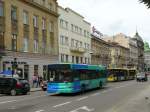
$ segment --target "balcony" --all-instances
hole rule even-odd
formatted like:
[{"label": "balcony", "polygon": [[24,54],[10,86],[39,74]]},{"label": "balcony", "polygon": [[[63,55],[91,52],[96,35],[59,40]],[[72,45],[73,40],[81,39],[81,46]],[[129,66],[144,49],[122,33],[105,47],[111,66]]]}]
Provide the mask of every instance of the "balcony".
[{"label": "balcony", "polygon": [[80,47],[78,48],[79,52],[84,53],[86,50],[84,48]]},{"label": "balcony", "polygon": [[29,32],[29,25],[25,24],[24,25],[24,32]]},{"label": "balcony", "polygon": [[83,48],[79,47],[72,47],[69,49],[73,52],[83,53],[87,51]]}]

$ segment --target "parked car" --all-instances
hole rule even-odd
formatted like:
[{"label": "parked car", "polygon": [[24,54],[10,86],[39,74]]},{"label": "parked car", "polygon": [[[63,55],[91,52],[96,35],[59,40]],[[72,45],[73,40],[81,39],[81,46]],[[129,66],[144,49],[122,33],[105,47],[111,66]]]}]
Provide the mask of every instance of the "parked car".
[{"label": "parked car", "polygon": [[43,81],[41,85],[42,90],[45,91],[47,90],[47,81]]},{"label": "parked car", "polygon": [[146,73],[142,72],[138,73],[136,76],[136,80],[140,82],[140,81],[144,82],[142,81],[148,81],[148,78]]},{"label": "parked car", "polygon": [[30,90],[30,85],[28,81],[24,79],[9,77],[0,77],[0,94],[9,94],[13,96],[14,96],[18,94],[24,94],[24,95],[28,93]]}]

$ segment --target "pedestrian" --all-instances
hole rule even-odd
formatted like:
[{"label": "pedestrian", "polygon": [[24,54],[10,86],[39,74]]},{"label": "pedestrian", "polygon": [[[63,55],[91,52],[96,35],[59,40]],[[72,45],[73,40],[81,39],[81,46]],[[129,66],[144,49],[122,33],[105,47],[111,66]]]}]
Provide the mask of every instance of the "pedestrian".
[{"label": "pedestrian", "polygon": [[39,79],[39,85],[40,87],[43,81],[43,79],[41,75],[38,79]]},{"label": "pedestrian", "polygon": [[32,78],[32,87],[35,87],[35,84],[37,88],[37,76],[34,74]]}]

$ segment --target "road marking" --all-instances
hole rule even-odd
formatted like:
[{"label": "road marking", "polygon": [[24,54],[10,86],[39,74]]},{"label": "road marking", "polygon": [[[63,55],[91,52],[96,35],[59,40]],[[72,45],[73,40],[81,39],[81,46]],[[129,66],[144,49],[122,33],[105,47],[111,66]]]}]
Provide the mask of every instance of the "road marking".
[{"label": "road marking", "polygon": [[82,106],[84,107],[81,107],[71,111],[69,112],[79,112],[81,110],[88,111],[86,112],[91,112],[95,110],[94,108],[90,109],[86,106]]},{"label": "road marking", "polygon": [[109,91],[105,90],[100,93],[105,93]]},{"label": "road marking", "polygon": [[17,100],[20,101],[32,100],[38,98],[48,96],[46,95],[40,95],[42,96],[37,96],[30,98],[32,97],[25,98],[20,99],[22,100]]},{"label": "road marking", "polygon": [[101,94],[99,93],[95,93],[95,94],[90,95],[92,96],[97,96]]},{"label": "road marking", "polygon": [[107,92],[109,92],[113,90],[114,89],[108,89]]},{"label": "road marking", "polygon": [[72,102],[67,102],[63,103],[53,106],[54,108],[63,106],[64,105],[71,103]]},{"label": "road marking", "polygon": [[0,102],[0,104],[3,104],[15,102],[18,100],[12,100],[10,101],[6,101]]},{"label": "road marking", "polygon": [[80,98],[75,101],[80,101],[88,98],[88,96],[86,96],[81,98]]},{"label": "road marking", "polygon": [[43,112],[45,110],[36,110],[38,111],[34,111],[37,112]]}]

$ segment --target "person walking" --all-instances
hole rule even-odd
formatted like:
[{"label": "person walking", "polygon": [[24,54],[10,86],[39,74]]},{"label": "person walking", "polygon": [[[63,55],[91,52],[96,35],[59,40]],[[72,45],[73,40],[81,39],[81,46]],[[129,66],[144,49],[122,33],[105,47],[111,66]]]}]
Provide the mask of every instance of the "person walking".
[{"label": "person walking", "polygon": [[34,88],[36,84],[36,88],[38,84],[36,83],[38,83],[37,79],[38,81],[37,77],[38,76],[34,74],[32,78],[32,87]]},{"label": "person walking", "polygon": [[43,81],[43,80],[42,76],[39,76],[38,80],[39,78],[39,86],[41,86],[41,85]]}]

